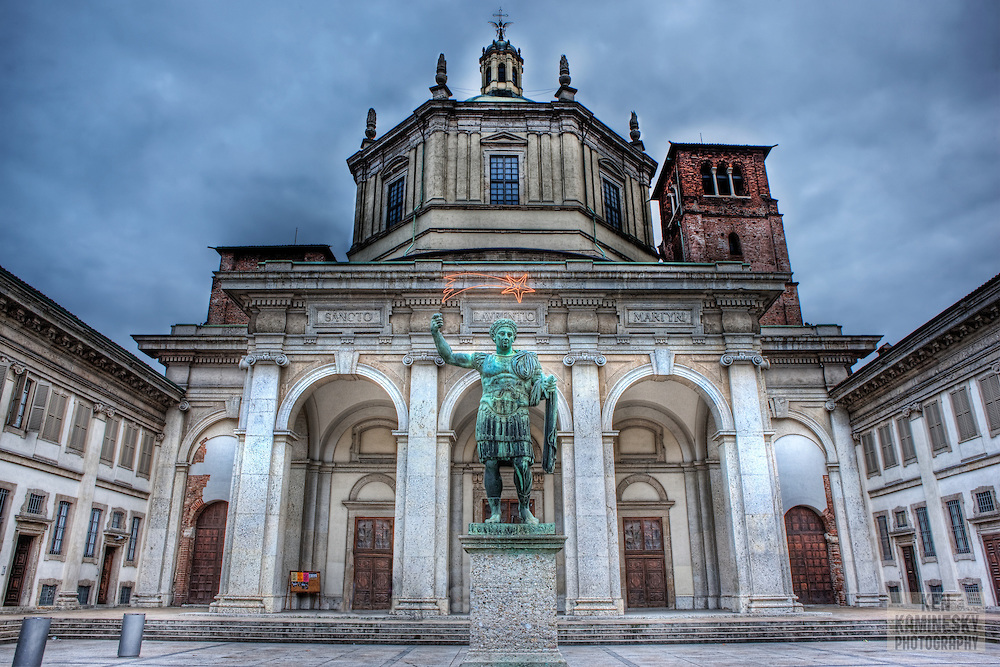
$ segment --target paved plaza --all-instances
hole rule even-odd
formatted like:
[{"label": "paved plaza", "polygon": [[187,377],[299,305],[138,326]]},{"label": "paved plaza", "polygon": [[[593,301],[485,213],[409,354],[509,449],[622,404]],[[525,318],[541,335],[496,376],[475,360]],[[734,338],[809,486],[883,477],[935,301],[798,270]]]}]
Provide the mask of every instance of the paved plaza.
[{"label": "paved plaza", "polygon": [[[144,641],[140,658],[117,658],[117,641],[49,639],[42,664],[46,667],[93,667],[134,665],[170,667],[288,665],[299,667],[375,666],[380,667],[441,667],[461,664],[467,648],[455,646],[313,645],[298,643],[257,643]],[[883,666],[963,666],[1000,664],[1000,646],[989,644],[981,651],[917,651],[905,652],[890,650],[885,641],[864,642],[741,643],[725,644],[583,646],[562,646],[561,650],[570,667],[651,667],[692,666],[777,667],[805,665],[814,667]],[[0,664],[11,664],[15,644],[0,645]]]}]

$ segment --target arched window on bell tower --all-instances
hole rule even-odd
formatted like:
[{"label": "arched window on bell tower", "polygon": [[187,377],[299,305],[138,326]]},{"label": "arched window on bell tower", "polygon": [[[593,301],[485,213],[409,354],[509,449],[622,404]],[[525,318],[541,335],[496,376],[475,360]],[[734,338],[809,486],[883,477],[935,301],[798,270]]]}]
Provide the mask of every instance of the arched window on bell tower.
[{"label": "arched window on bell tower", "polygon": [[741,167],[737,165],[732,165],[732,174],[733,194],[737,196],[746,196],[746,189],[745,180],[743,176]]},{"label": "arched window on bell tower", "polygon": [[721,196],[728,196],[732,194],[729,179],[729,169],[727,165],[724,163],[719,163],[716,169],[716,178],[717,194]]},{"label": "arched window on bell tower", "polygon": [[738,234],[735,231],[730,233],[728,238],[729,242],[729,252],[731,256],[743,257],[743,252],[741,242]]},{"label": "arched window on bell tower", "polygon": [[701,167],[701,174],[703,189],[705,195],[713,195],[717,194],[715,188],[715,182],[714,175],[712,172],[712,165],[708,162],[704,162]]}]

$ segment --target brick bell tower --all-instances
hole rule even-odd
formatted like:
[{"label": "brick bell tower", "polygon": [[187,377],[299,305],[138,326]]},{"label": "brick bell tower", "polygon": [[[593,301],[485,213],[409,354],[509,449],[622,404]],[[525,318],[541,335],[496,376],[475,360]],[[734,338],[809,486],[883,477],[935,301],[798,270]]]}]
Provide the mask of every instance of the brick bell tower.
[{"label": "brick bell tower", "polygon": [[[772,272],[791,272],[781,215],[771,195],[764,162],[772,146],[672,143],[651,198],[660,202],[662,241],[658,249],[663,261],[709,263],[720,261],[740,261],[750,264],[753,271]],[[761,318],[761,325],[802,325],[802,320],[796,283],[788,282],[782,295]]]}]

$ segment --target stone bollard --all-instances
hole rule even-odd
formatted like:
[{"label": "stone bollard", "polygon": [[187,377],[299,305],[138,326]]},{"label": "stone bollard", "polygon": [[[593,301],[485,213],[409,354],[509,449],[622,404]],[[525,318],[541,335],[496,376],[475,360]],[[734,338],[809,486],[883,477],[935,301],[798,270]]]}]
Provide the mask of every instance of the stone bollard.
[{"label": "stone bollard", "polygon": [[118,653],[118,657],[139,657],[140,652],[145,619],[145,613],[128,613],[123,615],[123,621]]},{"label": "stone bollard", "polygon": [[45,648],[51,622],[49,618],[34,617],[23,619],[13,659],[12,667],[41,667]]}]

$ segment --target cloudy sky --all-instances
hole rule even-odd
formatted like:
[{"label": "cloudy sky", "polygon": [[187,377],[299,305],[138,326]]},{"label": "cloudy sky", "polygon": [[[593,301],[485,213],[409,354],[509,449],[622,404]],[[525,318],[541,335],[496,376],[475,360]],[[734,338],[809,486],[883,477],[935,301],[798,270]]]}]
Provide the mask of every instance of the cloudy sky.
[{"label": "cloudy sky", "polygon": [[[358,149],[368,107],[377,109],[380,135],[429,98],[438,52],[448,56],[449,86],[459,99],[478,93],[478,55],[492,37],[493,2],[349,2],[294,0],[46,1],[0,0],[0,264],[129,350],[133,333],[167,333],[172,323],[203,323],[217,254],[208,246],[303,243],[326,243],[345,261],[353,219],[354,185],[344,160]],[[510,39],[524,55],[526,96],[549,101],[557,87],[559,54],[568,56],[578,100],[626,137],[630,110],[638,112],[646,150],[661,162],[670,142],[777,144],[767,161],[773,196],[778,197],[806,321],[839,324],[847,334],[880,334],[893,343],[1000,271],[1000,4],[993,0],[853,0],[568,2],[505,0]]]}]

